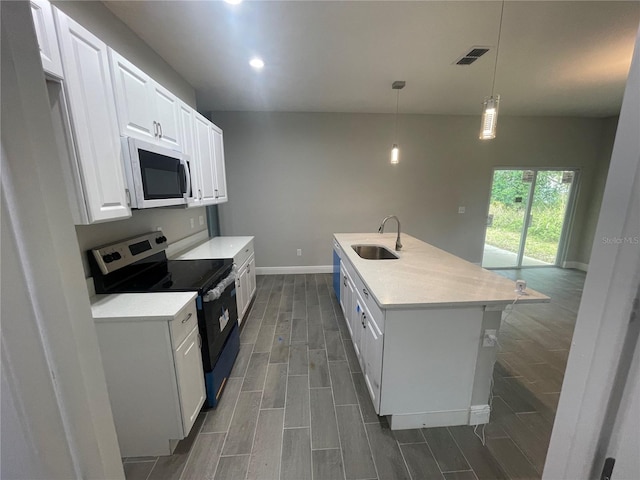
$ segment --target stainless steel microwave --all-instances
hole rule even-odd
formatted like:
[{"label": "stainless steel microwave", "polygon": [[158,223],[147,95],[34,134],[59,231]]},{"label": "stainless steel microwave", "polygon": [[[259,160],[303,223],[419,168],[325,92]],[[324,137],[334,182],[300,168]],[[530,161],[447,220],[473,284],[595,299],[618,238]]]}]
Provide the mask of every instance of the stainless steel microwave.
[{"label": "stainless steel microwave", "polygon": [[129,190],[131,207],[139,209],[180,205],[186,205],[193,200],[190,165],[188,155],[130,137],[122,137],[122,148],[125,173]]}]

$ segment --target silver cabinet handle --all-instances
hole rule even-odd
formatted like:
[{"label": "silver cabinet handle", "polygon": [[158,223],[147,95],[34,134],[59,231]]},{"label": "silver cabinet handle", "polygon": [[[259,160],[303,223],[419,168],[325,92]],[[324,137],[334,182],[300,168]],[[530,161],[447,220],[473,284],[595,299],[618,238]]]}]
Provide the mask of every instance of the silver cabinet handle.
[{"label": "silver cabinet handle", "polygon": [[363,293],[367,298],[369,297],[369,293],[366,288],[363,288]]},{"label": "silver cabinet handle", "polygon": [[131,206],[131,197],[130,190],[127,188],[125,188],[125,192],[127,200],[127,205],[130,206]]},{"label": "silver cabinet handle", "polygon": [[198,332],[198,346],[201,350],[202,346],[202,338],[200,334]]},{"label": "silver cabinet handle", "polygon": [[245,251],[247,254],[249,251],[248,247]]},{"label": "silver cabinet handle", "polygon": [[348,277],[344,276],[344,280],[343,283],[346,288],[347,285],[347,278]]},{"label": "silver cabinet handle", "polygon": [[184,319],[183,319],[181,323],[185,323],[192,317],[192,313],[189,313],[187,317]]},{"label": "silver cabinet handle", "polygon": [[366,328],[366,315],[363,311],[362,315],[362,319],[361,321],[363,328]]},{"label": "silver cabinet handle", "polygon": [[201,201],[202,197],[202,193],[201,189],[198,190],[199,194],[199,198]]},{"label": "silver cabinet handle", "polygon": [[214,189],[215,194],[215,198],[218,198],[219,197],[218,190],[219,189]]},{"label": "silver cabinet handle", "polygon": [[159,137],[162,138],[163,136],[163,132],[162,128],[161,123],[158,122],[159,132]]},{"label": "silver cabinet handle", "polygon": [[154,127],[154,136],[157,137],[158,137],[158,124],[154,119],[153,123]]}]

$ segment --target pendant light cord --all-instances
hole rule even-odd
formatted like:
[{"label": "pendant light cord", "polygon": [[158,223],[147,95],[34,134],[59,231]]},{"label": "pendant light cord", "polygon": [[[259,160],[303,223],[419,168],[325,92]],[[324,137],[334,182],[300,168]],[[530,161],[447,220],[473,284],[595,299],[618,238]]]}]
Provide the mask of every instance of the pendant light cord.
[{"label": "pendant light cord", "polygon": [[496,76],[498,59],[500,43],[501,34],[503,18],[504,8],[504,0],[502,2],[499,29],[498,39],[497,40],[496,55],[494,67],[493,80],[491,94],[492,98],[494,95]]},{"label": "pendant light cord", "polygon": [[396,89],[397,93],[396,110],[394,126],[394,144],[397,143],[397,123],[398,119],[399,103],[399,95],[400,89]]}]

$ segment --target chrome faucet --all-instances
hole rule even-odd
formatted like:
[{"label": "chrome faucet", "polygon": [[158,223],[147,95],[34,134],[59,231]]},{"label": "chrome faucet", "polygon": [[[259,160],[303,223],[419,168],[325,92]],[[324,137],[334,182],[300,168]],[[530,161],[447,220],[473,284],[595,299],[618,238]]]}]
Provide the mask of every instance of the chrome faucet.
[{"label": "chrome faucet", "polygon": [[384,233],[384,228],[385,224],[388,220],[392,218],[395,219],[398,225],[397,237],[396,242],[395,249],[396,251],[400,251],[402,249],[402,245],[400,239],[400,232],[401,228],[400,226],[400,222],[397,216],[393,215],[389,215],[383,219],[378,230],[380,234]]}]

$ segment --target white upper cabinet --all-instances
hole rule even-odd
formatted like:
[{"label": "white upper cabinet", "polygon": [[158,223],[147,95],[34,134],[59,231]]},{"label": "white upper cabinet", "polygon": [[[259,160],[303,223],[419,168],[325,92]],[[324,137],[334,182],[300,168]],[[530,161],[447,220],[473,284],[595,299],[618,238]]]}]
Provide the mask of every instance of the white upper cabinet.
[{"label": "white upper cabinet", "polygon": [[227,195],[226,180],[225,163],[223,139],[223,134],[221,129],[211,123],[211,128],[214,156],[214,166],[215,176],[214,195],[216,203],[225,203],[228,199]]},{"label": "white upper cabinet", "polygon": [[191,181],[192,196],[187,206],[190,207],[201,206],[202,204],[199,194],[200,190],[200,184],[199,163],[195,146],[194,125],[194,118],[193,109],[183,102],[179,102],[180,142],[182,146],[182,150],[184,154],[188,155],[188,162]]},{"label": "white upper cabinet", "polygon": [[160,145],[166,146],[175,150],[181,150],[180,139],[180,126],[178,100],[175,96],[158,84],[149,76],[114,50],[109,49],[115,92],[118,119],[121,135],[134,137]]},{"label": "white upper cabinet", "polygon": [[63,78],[63,71],[54,23],[52,7],[47,0],[30,0],[32,16],[44,71],[57,78]]},{"label": "white upper cabinet", "polygon": [[158,138],[159,143],[172,149],[182,151],[182,146],[180,140],[180,135],[179,100],[170,92],[160,85],[154,82],[153,87],[154,104],[156,113],[155,118],[158,124],[159,133]]},{"label": "white upper cabinet", "polygon": [[196,152],[195,156],[199,172],[198,181],[198,190],[193,193],[200,199],[201,205],[211,205],[226,202],[228,199],[227,195],[224,150],[222,130],[213,124],[199,113],[193,111]]},{"label": "white upper cabinet", "polygon": [[130,217],[131,211],[128,205],[122,161],[113,89],[109,70],[108,51],[107,45],[56,8],[55,13],[58,30],[64,77],[64,87],[69,109],[70,124],[87,213],[87,222],[92,223]]},{"label": "white upper cabinet", "polygon": [[154,118],[155,114],[152,104],[153,98],[153,87],[151,78],[113,50],[109,49],[115,92],[118,117],[121,135],[134,137],[149,141],[155,141],[157,134],[157,123]]},{"label": "white upper cabinet", "polygon": [[213,144],[211,130],[211,123],[202,115],[194,111],[194,121],[195,141],[199,174],[199,182],[198,196],[201,200],[203,205],[208,205],[215,204],[215,165]]}]

